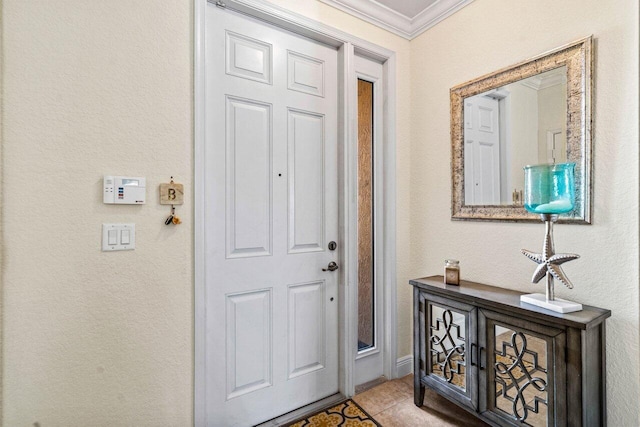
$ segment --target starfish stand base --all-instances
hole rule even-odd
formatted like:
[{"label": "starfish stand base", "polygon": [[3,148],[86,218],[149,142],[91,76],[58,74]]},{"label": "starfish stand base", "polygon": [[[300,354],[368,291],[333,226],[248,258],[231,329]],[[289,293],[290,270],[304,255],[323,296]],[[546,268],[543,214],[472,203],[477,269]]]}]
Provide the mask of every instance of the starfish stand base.
[{"label": "starfish stand base", "polygon": [[560,313],[569,313],[583,310],[582,304],[577,303],[557,298],[553,300],[548,300],[545,294],[536,293],[536,294],[521,295],[520,300],[521,302],[537,306]]},{"label": "starfish stand base", "polygon": [[555,254],[553,240],[553,224],[559,216],[555,214],[542,214],[541,218],[545,223],[545,236],[542,253],[536,253],[523,249],[522,253],[533,261],[539,264],[534,273],[532,279],[532,283],[537,283],[544,277],[546,277],[546,295],[537,293],[533,294],[522,295],[520,300],[525,303],[530,304],[561,313],[568,313],[582,310],[581,304],[555,298],[554,285],[554,278],[560,281],[570,289],[574,287],[564,273],[560,265],[566,262],[579,258],[578,254]]}]

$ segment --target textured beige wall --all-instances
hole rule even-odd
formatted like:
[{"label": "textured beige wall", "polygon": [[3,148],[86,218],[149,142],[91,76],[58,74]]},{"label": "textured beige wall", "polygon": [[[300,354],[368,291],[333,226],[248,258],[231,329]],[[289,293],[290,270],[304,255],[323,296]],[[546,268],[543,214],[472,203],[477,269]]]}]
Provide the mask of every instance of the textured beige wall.
[{"label": "textured beige wall", "polygon": [[[3,7],[4,70],[3,193],[4,262],[2,268],[4,302],[3,323],[3,385],[4,426],[40,426],[191,425],[193,416],[193,322],[192,77],[192,0],[166,1],[5,0]],[[147,177],[147,204],[143,206],[103,205],[101,198],[102,174],[126,174]],[[135,252],[101,253],[101,224],[105,222],[135,222],[137,245]],[[177,228],[163,225],[169,208],[158,204],[158,183],[168,181],[171,174],[186,186],[186,204],[177,210],[185,222]]]},{"label": "textured beige wall", "polygon": [[639,176],[638,127],[638,2],[629,0],[612,3],[590,0],[516,2],[500,0],[483,0],[474,2],[411,42],[411,113],[411,203],[398,208],[411,210],[411,275],[418,276],[441,273],[444,258],[460,258],[463,278],[525,291],[541,290],[541,286],[528,284],[535,265],[519,253],[521,248],[535,249],[542,246],[543,224],[456,222],[450,220],[450,180],[449,88],[474,78],[591,34],[596,38],[594,135],[595,183],[593,226],[561,225],[556,227],[555,240],[558,251],[578,252],[582,258],[562,266],[575,285],[574,291],[556,286],[557,296],[611,309],[614,315],[607,322],[607,397],[609,426],[640,426],[639,354],[638,203]]},{"label": "textured beige wall", "polygon": [[566,162],[566,84],[563,83],[547,88],[538,91],[538,116],[539,120],[538,133],[538,159],[540,163],[546,163],[548,151],[547,148],[547,131],[560,129],[562,138],[557,140],[559,148],[556,151],[556,163]]}]

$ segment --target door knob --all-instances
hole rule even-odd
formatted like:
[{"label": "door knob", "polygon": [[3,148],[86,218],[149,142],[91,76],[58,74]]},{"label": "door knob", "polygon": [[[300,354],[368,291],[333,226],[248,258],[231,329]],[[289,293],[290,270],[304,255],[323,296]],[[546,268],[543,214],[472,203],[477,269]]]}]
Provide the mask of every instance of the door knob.
[{"label": "door knob", "polygon": [[334,271],[338,269],[339,268],[337,264],[333,261],[328,264],[327,268],[323,268],[322,271]]}]

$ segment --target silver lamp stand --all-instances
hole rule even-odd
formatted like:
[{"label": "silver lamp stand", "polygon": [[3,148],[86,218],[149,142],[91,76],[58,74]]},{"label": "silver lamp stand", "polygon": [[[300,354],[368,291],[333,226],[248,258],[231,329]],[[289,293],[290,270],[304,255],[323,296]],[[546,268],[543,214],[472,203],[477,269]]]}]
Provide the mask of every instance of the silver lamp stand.
[{"label": "silver lamp stand", "polygon": [[556,299],[554,292],[554,278],[561,282],[571,290],[574,286],[566,276],[560,265],[566,262],[579,258],[577,254],[554,254],[553,229],[553,224],[558,218],[558,214],[541,214],[541,218],[545,223],[545,238],[542,253],[536,253],[523,249],[522,253],[530,259],[539,264],[532,277],[532,283],[538,283],[542,278],[546,276],[546,295],[538,293],[532,294],[522,295],[520,299],[523,302],[561,313],[568,313],[582,310],[581,304],[561,299]]}]

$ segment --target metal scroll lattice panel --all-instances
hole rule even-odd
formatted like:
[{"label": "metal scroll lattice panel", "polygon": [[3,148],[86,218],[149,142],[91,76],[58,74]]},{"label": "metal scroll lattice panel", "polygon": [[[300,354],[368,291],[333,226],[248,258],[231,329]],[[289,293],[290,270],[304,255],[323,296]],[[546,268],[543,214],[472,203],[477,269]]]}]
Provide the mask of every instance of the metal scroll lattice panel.
[{"label": "metal scroll lattice panel", "polygon": [[466,377],[465,372],[466,362],[465,357],[466,331],[465,327],[466,321],[465,315],[451,310],[432,305],[430,312],[429,348],[431,356],[431,373],[445,381],[464,390],[466,389]]},{"label": "metal scroll lattice panel", "polygon": [[547,344],[544,340],[528,334],[496,325],[494,329],[495,337],[494,362],[493,367],[495,375],[495,407],[513,419],[526,425],[547,426],[548,400],[548,387]]}]

